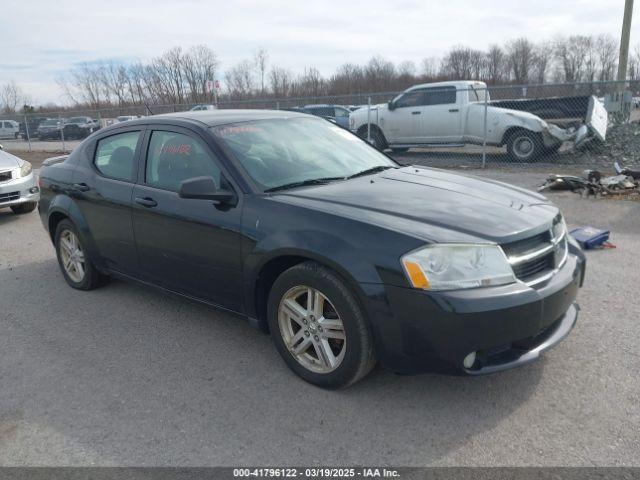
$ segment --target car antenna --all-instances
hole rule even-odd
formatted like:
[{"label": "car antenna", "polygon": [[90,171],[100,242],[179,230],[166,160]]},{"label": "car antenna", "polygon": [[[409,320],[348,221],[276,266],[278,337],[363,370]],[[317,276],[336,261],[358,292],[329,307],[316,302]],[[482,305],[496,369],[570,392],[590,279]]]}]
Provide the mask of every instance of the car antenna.
[{"label": "car antenna", "polygon": [[147,102],[145,100],[144,104],[147,110],[150,115],[154,115],[154,114],[150,108]]}]

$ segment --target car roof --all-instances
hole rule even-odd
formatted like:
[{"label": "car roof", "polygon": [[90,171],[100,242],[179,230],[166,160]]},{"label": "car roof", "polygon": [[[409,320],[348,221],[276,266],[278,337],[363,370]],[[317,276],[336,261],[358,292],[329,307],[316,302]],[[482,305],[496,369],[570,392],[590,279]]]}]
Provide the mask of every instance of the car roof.
[{"label": "car roof", "polygon": [[309,117],[308,114],[289,111],[273,110],[251,110],[247,109],[243,110],[228,109],[226,110],[215,110],[187,111],[155,115],[136,120],[132,120],[129,124],[162,123],[163,120],[171,119],[178,120],[188,120],[200,122],[210,127],[227,124],[259,120],[300,117],[300,118]]}]

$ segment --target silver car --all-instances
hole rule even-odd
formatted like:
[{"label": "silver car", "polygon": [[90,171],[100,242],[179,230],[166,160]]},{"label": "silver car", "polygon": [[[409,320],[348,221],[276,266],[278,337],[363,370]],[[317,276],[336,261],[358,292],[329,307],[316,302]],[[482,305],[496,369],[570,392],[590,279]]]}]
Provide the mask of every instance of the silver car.
[{"label": "silver car", "polygon": [[2,147],[0,145],[0,209],[9,207],[17,214],[22,214],[31,212],[35,209],[40,198],[40,192],[30,163],[6,152],[2,151]]}]

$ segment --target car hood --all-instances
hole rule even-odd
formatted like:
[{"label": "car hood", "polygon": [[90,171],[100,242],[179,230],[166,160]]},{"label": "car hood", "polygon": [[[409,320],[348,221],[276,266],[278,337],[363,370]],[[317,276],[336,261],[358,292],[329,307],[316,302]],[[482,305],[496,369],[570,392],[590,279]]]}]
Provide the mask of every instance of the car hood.
[{"label": "car hood", "polygon": [[0,151],[0,170],[6,170],[16,168],[22,166],[23,161],[17,157],[4,151]]},{"label": "car hood", "polygon": [[280,193],[273,196],[275,200],[350,218],[408,234],[417,238],[435,242],[472,242],[477,241],[502,243],[516,240],[549,229],[559,210],[543,196],[521,188],[494,181],[423,167],[405,167],[386,171],[379,174],[319,186],[307,187]]}]

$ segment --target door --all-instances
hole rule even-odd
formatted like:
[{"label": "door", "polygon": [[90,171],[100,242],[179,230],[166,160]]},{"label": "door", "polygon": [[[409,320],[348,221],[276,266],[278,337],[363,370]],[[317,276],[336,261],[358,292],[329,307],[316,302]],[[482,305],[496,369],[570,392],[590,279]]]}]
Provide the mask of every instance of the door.
[{"label": "door", "polygon": [[385,110],[382,114],[380,125],[389,143],[396,144],[413,144],[418,143],[420,134],[422,112],[420,107],[423,103],[423,90],[413,90],[403,94],[393,102],[394,110]]},{"label": "door", "polygon": [[458,143],[462,141],[463,134],[462,129],[462,111],[461,106],[466,104],[466,102],[458,101],[458,96],[467,95],[466,91],[457,92],[456,86],[448,86],[444,87],[433,87],[424,89],[423,103],[419,109],[421,113],[419,117],[421,122],[420,131],[418,143]]},{"label": "door", "polygon": [[80,162],[73,175],[73,195],[87,225],[100,255],[110,269],[135,276],[137,270],[137,254],[133,234],[131,203],[133,188],[137,175],[137,161],[142,144],[143,128],[117,131],[94,142],[85,149],[86,157]]},{"label": "door", "polygon": [[151,132],[146,155],[146,161],[140,172],[140,182],[134,187],[133,223],[141,272],[147,280],[172,290],[205,300],[235,311],[242,311],[240,243],[240,206],[220,206],[209,200],[189,199],[180,198],[177,192],[182,181],[196,177],[211,176],[218,187],[240,191],[227,181],[217,157],[207,145],[193,132],[176,127],[159,127]]}]

